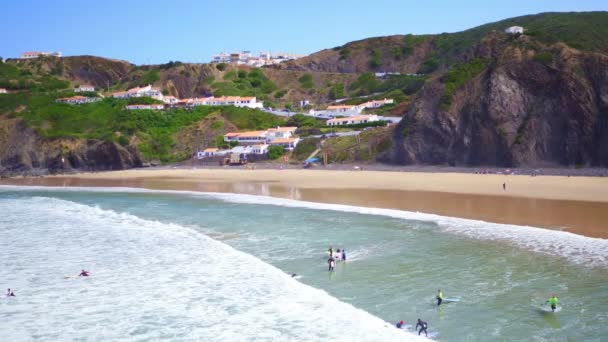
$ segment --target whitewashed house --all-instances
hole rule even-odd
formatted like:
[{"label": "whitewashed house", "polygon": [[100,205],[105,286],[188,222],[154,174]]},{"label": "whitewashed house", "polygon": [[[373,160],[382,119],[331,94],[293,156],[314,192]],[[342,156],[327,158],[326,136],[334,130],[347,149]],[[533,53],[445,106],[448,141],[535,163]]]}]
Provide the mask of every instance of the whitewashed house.
[{"label": "whitewashed house", "polygon": [[81,92],[95,92],[95,87],[91,85],[80,85],[79,87],[75,88],[74,87],[74,92],[78,93]]},{"label": "whitewashed house", "polygon": [[253,145],[252,148],[251,152],[254,154],[259,155],[264,155],[268,153],[268,149],[269,145],[267,144],[259,144],[257,145]]},{"label": "whitewashed house", "polygon": [[143,87],[138,87],[130,89],[126,91],[122,91],[111,93],[111,97],[124,99],[128,98],[137,97],[149,97],[163,101],[164,97],[159,89],[155,88],[150,85]]},{"label": "whitewashed house", "polygon": [[7,92],[8,91],[4,88],[0,88],[0,94],[6,94]]},{"label": "whitewashed house", "polygon": [[267,141],[268,131],[250,131],[248,132],[232,133],[228,133],[224,135],[224,141],[227,142],[235,141],[239,143],[263,143]]},{"label": "whitewashed house", "polygon": [[125,106],[125,109],[130,110],[163,110],[165,105],[161,104],[132,104],[130,105]]},{"label": "whitewashed house", "polygon": [[378,116],[376,115],[361,115],[359,116],[355,116],[340,118],[336,118],[327,120],[326,125],[329,126],[352,125],[372,122],[379,121]]},{"label": "whitewashed house", "polygon": [[300,139],[296,137],[292,138],[281,138],[275,139],[269,143],[269,145],[274,146],[283,146],[284,149],[289,151],[294,149],[297,145],[299,143]]},{"label": "whitewashed house", "polygon": [[267,130],[268,134],[267,135],[267,142],[273,141],[274,139],[281,138],[288,138],[292,137],[297,129],[297,127],[275,127],[277,128],[272,128]]},{"label": "whitewashed house", "polygon": [[42,52],[36,51],[34,52],[23,52],[20,56],[21,59],[33,59],[48,56],[56,57],[60,57],[63,55],[59,52]]},{"label": "whitewashed house", "polygon": [[524,34],[524,28],[520,26],[512,26],[506,29],[505,28],[505,33],[513,35],[520,34]]},{"label": "whitewashed house", "polygon": [[56,99],[56,102],[71,104],[75,104],[77,105],[96,102],[101,100],[101,98],[97,97],[72,96],[74,97],[64,98],[60,98]]},{"label": "whitewashed house", "polygon": [[360,105],[361,106],[364,108],[368,108],[373,109],[381,107],[387,104],[391,104],[395,102],[394,101],[393,99],[385,99],[381,100],[374,100],[366,102]]},{"label": "whitewashed house", "polygon": [[174,105],[178,103],[179,101],[180,100],[173,96],[164,96],[163,101],[166,104],[170,105]]}]

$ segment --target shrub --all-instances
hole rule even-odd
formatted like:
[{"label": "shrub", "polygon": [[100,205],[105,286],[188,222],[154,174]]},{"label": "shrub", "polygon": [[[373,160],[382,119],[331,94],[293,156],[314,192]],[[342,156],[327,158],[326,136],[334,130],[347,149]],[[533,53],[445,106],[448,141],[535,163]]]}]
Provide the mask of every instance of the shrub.
[{"label": "shrub", "polygon": [[438,69],[439,65],[439,61],[436,57],[432,56],[430,56],[424,61],[419,70],[418,73],[426,74],[431,73]]},{"label": "shrub", "polygon": [[284,148],[283,146],[279,146],[273,145],[268,148],[268,155],[269,159],[274,160],[280,158],[284,153]]},{"label": "shrub", "polygon": [[140,78],[139,82],[141,85],[145,85],[152,84],[160,80],[159,70],[151,70],[146,73]]},{"label": "shrub", "polygon": [[313,79],[311,74],[304,74],[297,80],[299,81],[301,86],[305,89],[309,89],[314,87],[314,84]]},{"label": "shrub", "polygon": [[226,69],[227,65],[224,63],[220,63],[216,65],[216,69],[220,71],[224,71]]},{"label": "shrub", "polygon": [[461,87],[480,73],[489,65],[490,61],[489,59],[477,58],[466,63],[458,64],[454,66],[441,78],[441,82],[445,84],[444,91],[440,100],[440,107],[445,110],[451,105],[453,95],[457,89]]},{"label": "shrub", "polygon": [[284,90],[280,90],[276,92],[275,91],[274,98],[279,99],[283,97],[286,93],[288,91]]},{"label": "shrub", "polygon": [[369,66],[373,69],[374,69],[380,66],[382,61],[382,56],[379,50],[377,49],[373,49],[371,52],[371,58],[370,56]]},{"label": "shrub", "polygon": [[344,86],[342,83],[336,83],[331,87],[328,96],[329,94],[330,99],[334,99],[332,100],[339,99],[345,97]]}]

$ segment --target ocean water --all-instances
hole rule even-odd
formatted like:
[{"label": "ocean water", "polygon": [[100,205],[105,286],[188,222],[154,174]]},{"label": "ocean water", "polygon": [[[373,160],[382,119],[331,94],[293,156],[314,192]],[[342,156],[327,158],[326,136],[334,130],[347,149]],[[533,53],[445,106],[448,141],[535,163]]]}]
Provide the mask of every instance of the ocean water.
[{"label": "ocean water", "polygon": [[[150,191],[138,189],[81,188],[35,188],[0,186],[0,286],[14,288],[16,297],[0,299],[0,341],[116,340],[285,341],[380,341],[417,340],[416,336],[391,326],[399,319],[413,325],[418,317],[426,321],[441,341],[607,341],[608,333],[608,240],[589,238],[562,232],[399,211],[314,203],[247,195]],[[328,272],[325,251],[330,247],[347,249],[347,263],[338,263],[335,272]],[[544,312],[541,305],[552,292],[557,294],[564,309],[556,314]],[[436,307],[433,299],[439,287],[447,298],[458,297],[462,301]],[[84,268],[93,272],[90,278],[64,278]]]}]

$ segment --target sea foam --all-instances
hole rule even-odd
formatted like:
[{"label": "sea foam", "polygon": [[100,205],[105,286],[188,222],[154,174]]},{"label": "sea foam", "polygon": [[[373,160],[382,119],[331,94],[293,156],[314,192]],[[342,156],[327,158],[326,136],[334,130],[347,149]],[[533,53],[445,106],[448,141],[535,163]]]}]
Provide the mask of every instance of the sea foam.
[{"label": "sea foam", "polygon": [[[316,341],[326,339],[337,341],[418,340],[417,336],[398,330],[380,319],[335,298],[323,291],[298,282],[277,268],[188,227],[142,219],[133,215],[38,195],[34,197],[0,198],[0,227],[3,238],[0,242],[0,277],[5,285],[16,288],[18,296],[1,302],[0,321],[10,323],[10,327],[2,332],[4,339],[14,341],[36,339],[50,340],[81,339],[115,340],[119,339],[228,340],[232,341],[255,340],[283,340]],[[63,279],[63,275],[76,273],[83,267],[93,272],[91,278]]]}]

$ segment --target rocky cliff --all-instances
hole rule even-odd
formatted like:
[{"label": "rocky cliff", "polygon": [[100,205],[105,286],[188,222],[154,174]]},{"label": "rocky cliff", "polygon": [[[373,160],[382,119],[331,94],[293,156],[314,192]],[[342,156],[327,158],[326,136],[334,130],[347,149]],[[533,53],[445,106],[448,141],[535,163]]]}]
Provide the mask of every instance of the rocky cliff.
[{"label": "rocky cliff", "polygon": [[35,131],[25,125],[21,119],[5,119],[0,121],[0,175],[7,176],[22,174],[41,174],[61,172],[69,172],[75,169],[84,171],[89,170],[117,170],[142,166],[142,161],[136,148],[130,146],[126,147],[107,141],[82,139],[41,139]]}]

